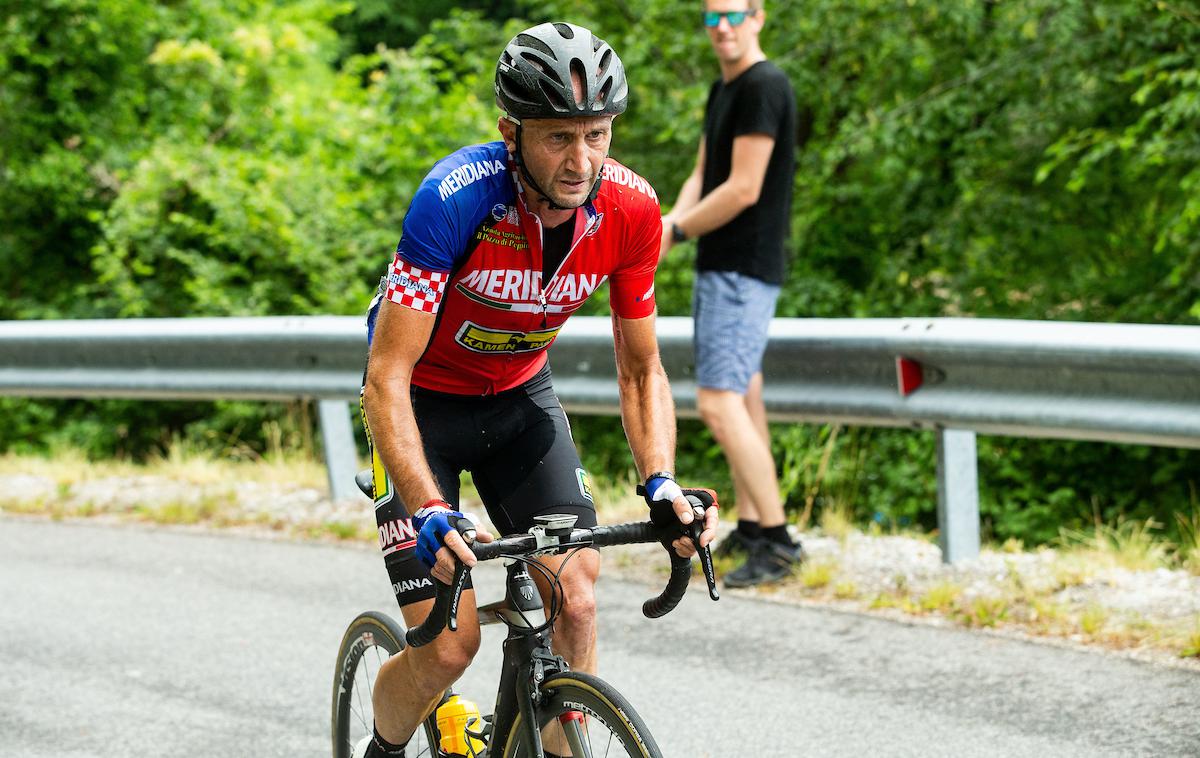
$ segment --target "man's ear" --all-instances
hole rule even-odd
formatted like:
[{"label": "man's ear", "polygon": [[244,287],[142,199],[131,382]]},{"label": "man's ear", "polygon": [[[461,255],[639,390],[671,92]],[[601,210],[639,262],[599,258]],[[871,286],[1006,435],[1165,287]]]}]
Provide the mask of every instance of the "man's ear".
[{"label": "man's ear", "polygon": [[498,120],[497,126],[509,152],[515,152],[516,148],[516,125],[505,116],[501,116]]}]

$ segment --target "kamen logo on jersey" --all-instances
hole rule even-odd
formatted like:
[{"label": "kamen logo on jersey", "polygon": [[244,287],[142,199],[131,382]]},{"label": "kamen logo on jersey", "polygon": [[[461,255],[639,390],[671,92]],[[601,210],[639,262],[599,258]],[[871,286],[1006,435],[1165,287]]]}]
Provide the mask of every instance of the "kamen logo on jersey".
[{"label": "kamen logo on jersey", "polygon": [[465,164],[453,170],[438,184],[439,197],[444,200],[463,188],[483,178],[489,177],[507,171],[507,166],[502,160],[485,160]]},{"label": "kamen logo on jersey", "polygon": [[[542,272],[528,269],[477,269],[467,273],[455,286],[467,296],[491,306],[511,311],[513,303],[528,303],[536,301],[541,290]],[[555,304],[575,303],[586,299],[607,279],[606,275],[565,273],[553,278],[550,290],[545,293],[547,302]]]},{"label": "kamen logo on jersey", "polygon": [[559,328],[548,329],[530,332],[520,332],[488,329],[466,320],[456,335],[456,341],[464,347],[475,352],[488,354],[505,353],[522,353],[539,351],[548,346],[559,332]]},{"label": "kamen logo on jersey", "polygon": [[652,198],[657,202],[658,198],[654,190],[646,180],[635,174],[626,167],[614,164],[605,164],[603,168],[603,176],[605,181],[610,181],[628,187]]}]

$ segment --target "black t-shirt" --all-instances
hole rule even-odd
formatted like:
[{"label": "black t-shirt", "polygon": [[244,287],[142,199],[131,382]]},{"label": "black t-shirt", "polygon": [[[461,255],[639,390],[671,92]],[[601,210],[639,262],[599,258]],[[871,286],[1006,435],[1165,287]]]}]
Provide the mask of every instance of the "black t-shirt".
[{"label": "black t-shirt", "polygon": [[794,93],[786,75],[770,61],[761,61],[730,82],[716,81],[710,90],[704,122],[705,146],[702,198],[726,180],[731,172],[733,140],[737,137],[750,134],[765,134],[775,139],[759,200],[725,225],[699,238],[697,268],[702,271],[735,271],[772,284],[782,284],[785,273],[784,244],[790,224],[790,211],[795,161],[797,111]]}]

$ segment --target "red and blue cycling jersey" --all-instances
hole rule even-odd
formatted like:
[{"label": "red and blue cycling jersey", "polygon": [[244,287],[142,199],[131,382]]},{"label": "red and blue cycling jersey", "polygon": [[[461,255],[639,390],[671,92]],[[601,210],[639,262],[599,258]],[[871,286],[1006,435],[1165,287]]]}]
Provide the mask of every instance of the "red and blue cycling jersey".
[{"label": "red and blue cycling jersey", "polygon": [[654,278],[661,236],[660,211],[656,194],[648,182],[614,160],[605,160],[602,185],[594,201],[576,210],[574,234],[566,256],[555,272],[543,282],[542,227],[539,218],[527,209],[514,165],[502,141],[462,148],[436,164],[416,191],[403,223],[401,241],[368,315],[368,340],[372,337],[381,297],[399,305],[438,315],[429,345],[414,369],[412,384],[428,389],[456,394],[487,395],[516,387],[534,376],[547,363],[546,351],[569,316],[605,281],[609,281],[611,310],[620,318],[639,319],[654,313]]}]

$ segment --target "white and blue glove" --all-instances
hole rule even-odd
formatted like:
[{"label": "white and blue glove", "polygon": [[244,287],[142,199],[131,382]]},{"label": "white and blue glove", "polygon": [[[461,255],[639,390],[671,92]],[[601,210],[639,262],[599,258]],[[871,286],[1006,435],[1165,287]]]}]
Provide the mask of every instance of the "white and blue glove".
[{"label": "white and blue glove", "polygon": [[671,504],[678,498],[685,497],[682,489],[669,472],[657,472],[649,476],[638,494],[643,494],[648,505],[653,508],[657,502]]},{"label": "white and blue glove", "polygon": [[436,554],[438,550],[445,546],[445,534],[458,529],[460,521],[465,521],[469,527],[463,535],[468,543],[473,539],[476,526],[474,519],[470,516],[455,510],[448,504],[443,501],[434,499],[428,502],[415,512],[412,518],[413,526],[418,532],[417,544],[415,551],[416,557],[429,568],[433,568],[437,561]]}]

